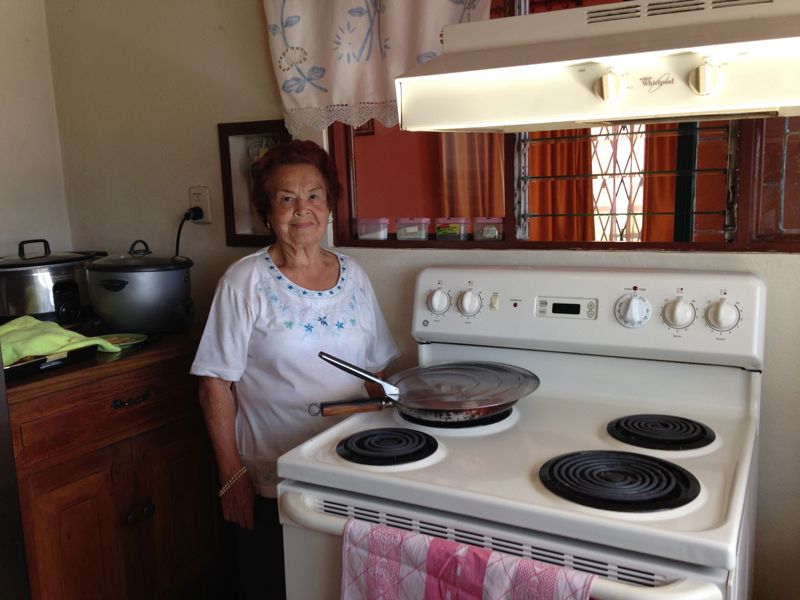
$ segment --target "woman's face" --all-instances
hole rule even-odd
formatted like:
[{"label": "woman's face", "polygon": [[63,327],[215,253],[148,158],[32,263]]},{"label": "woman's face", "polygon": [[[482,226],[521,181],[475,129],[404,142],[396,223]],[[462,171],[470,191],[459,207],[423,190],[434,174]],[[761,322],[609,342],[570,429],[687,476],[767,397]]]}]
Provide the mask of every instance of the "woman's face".
[{"label": "woman's face", "polygon": [[283,165],[275,171],[272,188],[274,191],[270,200],[269,222],[279,241],[295,245],[319,244],[323,238],[327,226],[329,209],[324,178],[315,166],[308,164]]}]

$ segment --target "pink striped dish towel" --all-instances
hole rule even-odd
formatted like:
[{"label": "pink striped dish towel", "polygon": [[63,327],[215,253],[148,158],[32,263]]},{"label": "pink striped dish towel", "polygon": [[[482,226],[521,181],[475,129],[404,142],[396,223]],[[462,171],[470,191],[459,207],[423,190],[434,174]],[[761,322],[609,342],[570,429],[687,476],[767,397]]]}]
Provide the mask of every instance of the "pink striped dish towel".
[{"label": "pink striped dish towel", "polygon": [[394,528],[351,519],[344,529],[341,600],[589,600],[591,584],[596,576],[565,568],[505,554],[449,540],[441,539]]}]

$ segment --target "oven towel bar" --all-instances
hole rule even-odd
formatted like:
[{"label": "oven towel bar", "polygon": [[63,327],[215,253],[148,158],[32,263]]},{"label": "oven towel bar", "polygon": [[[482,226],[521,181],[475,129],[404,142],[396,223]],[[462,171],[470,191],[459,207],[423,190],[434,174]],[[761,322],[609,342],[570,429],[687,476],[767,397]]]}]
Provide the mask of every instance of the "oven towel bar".
[{"label": "oven towel bar", "polygon": [[523,589],[526,600],[589,600],[591,584],[596,575],[498,552],[488,549],[379,524],[350,519],[345,527],[343,545],[342,600],[375,600],[389,596],[433,600],[443,598],[479,598],[497,600],[514,597]]},{"label": "oven towel bar", "polygon": [[[593,600],[722,600],[722,594],[718,587],[710,583],[686,579],[672,582],[666,585],[650,588],[623,583],[596,576],[592,582],[590,595]],[[299,492],[287,492],[280,495],[280,508],[282,515],[288,518],[293,525],[341,537],[349,519],[317,512],[312,507],[312,501]]]}]

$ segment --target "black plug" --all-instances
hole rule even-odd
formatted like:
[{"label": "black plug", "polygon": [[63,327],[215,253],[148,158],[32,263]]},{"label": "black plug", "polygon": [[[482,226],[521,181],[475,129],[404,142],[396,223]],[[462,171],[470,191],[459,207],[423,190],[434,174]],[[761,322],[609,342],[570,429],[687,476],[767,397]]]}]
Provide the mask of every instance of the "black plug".
[{"label": "black plug", "polygon": [[202,219],[204,215],[203,209],[198,206],[192,206],[184,215],[184,220],[198,221]]}]

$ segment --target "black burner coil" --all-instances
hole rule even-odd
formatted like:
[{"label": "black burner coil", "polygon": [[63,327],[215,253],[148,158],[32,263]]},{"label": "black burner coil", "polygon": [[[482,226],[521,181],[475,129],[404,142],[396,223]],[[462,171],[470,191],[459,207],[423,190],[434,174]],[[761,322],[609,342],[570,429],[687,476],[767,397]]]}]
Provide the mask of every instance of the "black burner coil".
[{"label": "black burner coil", "polygon": [[669,415],[657,414],[636,414],[622,417],[611,421],[607,426],[608,433],[617,440],[639,447],[664,450],[685,450],[703,447],[712,443],[716,437],[714,432],[704,424],[687,418]]},{"label": "black burner coil", "polygon": [[582,451],[558,456],[545,463],[539,471],[540,480],[550,491],[563,498],[583,505],[606,510],[625,512],[641,512],[667,510],[687,504],[698,496],[700,489],[699,481],[689,472],[676,464],[650,456],[626,452],[608,451]]},{"label": "black burner coil", "polygon": [[339,456],[351,462],[369,465],[392,465],[409,463],[423,459],[433,454],[438,447],[438,443],[432,436],[420,431],[403,428],[379,428],[358,432],[345,438],[338,443],[336,450]]}]

